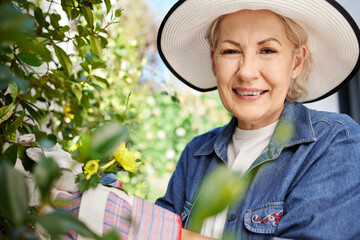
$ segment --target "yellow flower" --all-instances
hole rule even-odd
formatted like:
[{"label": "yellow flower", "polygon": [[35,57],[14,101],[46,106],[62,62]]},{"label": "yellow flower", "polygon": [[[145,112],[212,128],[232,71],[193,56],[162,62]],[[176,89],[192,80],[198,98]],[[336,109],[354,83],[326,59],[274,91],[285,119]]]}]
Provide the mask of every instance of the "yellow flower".
[{"label": "yellow flower", "polygon": [[68,119],[73,120],[74,118],[74,114],[71,113],[71,109],[69,105],[66,105],[64,109],[65,120]]},{"label": "yellow flower", "polygon": [[113,152],[114,158],[118,163],[121,166],[127,171],[132,172],[136,171],[139,166],[142,163],[139,161],[137,161],[137,158],[134,152],[130,152],[125,146],[125,144],[123,141],[119,146],[114,152],[114,154]]},{"label": "yellow flower", "polygon": [[116,161],[117,160],[113,159],[111,161],[104,165],[100,167],[100,169],[104,169],[108,168],[113,165]]},{"label": "yellow flower", "polygon": [[89,180],[91,176],[95,174],[96,173],[97,173],[99,166],[99,160],[90,160],[85,164],[84,169],[84,173],[87,174],[86,179]]}]

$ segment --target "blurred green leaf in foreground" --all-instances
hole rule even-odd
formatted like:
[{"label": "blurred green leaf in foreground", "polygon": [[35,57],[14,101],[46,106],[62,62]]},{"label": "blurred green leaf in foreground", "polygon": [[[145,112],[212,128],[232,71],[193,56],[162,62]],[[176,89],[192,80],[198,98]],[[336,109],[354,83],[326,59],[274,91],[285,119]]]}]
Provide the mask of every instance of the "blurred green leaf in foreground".
[{"label": "blurred green leaf in foreground", "polygon": [[221,212],[228,207],[230,208],[239,201],[246,192],[251,179],[251,175],[244,175],[237,172],[230,171],[227,167],[221,166],[216,168],[213,172],[206,177],[200,187],[199,193],[194,203],[192,212],[193,216],[192,220],[190,223],[190,230],[196,232],[200,232],[204,220]]}]

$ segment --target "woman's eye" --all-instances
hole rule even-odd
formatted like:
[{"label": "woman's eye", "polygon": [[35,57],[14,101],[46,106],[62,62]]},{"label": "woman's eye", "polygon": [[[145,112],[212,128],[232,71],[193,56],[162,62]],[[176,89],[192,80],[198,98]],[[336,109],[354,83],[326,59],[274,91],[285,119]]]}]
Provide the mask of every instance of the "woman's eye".
[{"label": "woman's eye", "polygon": [[240,52],[237,50],[232,49],[228,49],[221,52],[223,55],[231,54],[235,54]]},{"label": "woman's eye", "polygon": [[265,49],[261,49],[260,52],[260,53],[264,54],[268,54],[277,53],[277,51],[273,49],[269,48],[263,48]]}]

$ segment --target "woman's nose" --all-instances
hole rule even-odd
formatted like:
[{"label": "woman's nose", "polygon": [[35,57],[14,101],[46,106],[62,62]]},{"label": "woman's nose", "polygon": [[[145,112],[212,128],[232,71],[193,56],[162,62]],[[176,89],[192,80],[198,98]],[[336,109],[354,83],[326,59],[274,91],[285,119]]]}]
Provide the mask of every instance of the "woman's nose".
[{"label": "woman's nose", "polygon": [[258,78],[260,74],[259,73],[258,65],[256,61],[256,57],[251,55],[243,55],[243,56],[239,61],[237,73],[238,78],[243,81],[250,81],[254,80]]}]

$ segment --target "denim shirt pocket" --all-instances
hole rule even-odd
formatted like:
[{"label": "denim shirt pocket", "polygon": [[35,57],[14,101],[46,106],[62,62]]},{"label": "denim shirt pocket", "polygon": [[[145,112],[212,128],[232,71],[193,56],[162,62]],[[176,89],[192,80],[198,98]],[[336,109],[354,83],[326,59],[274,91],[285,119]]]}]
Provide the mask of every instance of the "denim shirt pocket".
[{"label": "denim shirt pocket", "polygon": [[191,211],[192,207],[192,203],[191,203],[187,201],[185,201],[185,204],[183,210],[181,214],[181,220],[183,224],[184,224],[188,217]]},{"label": "denim shirt pocket", "polygon": [[254,233],[265,234],[274,234],[277,227],[283,215],[283,202],[271,202],[247,211],[245,215],[244,222],[246,229]]}]

